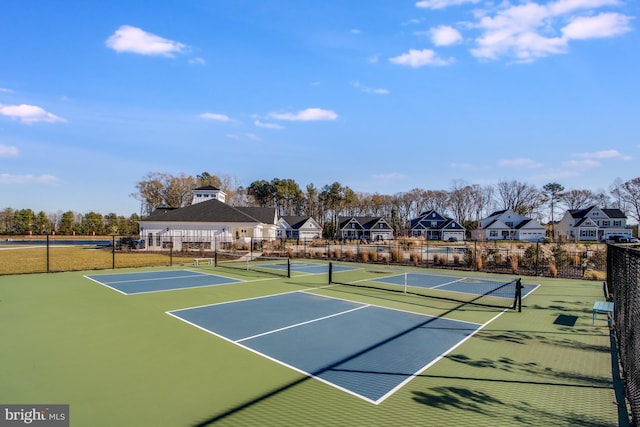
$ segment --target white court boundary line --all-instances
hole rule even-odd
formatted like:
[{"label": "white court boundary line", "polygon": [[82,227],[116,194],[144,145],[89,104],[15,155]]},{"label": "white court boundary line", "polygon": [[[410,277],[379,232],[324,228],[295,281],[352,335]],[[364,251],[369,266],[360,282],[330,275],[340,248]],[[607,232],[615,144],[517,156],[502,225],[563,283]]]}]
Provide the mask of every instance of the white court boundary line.
[{"label": "white court boundary line", "polygon": [[[440,316],[435,316],[399,309],[364,303],[356,301],[308,292],[318,288],[311,288],[305,292],[300,290],[244,299],[204,305],[165,312],[167,314],[181,321],[228,342],[239,346],[253,353],[314,379],[373,404],[378,405],[414,378],[448,354],[476,333],[508,310],[504,310],[484,324],[453,319]],[[373,400],[325,379],[256,350],[242,343],[256,337],[272,334],[284,330],[353,312],[365,308],[378,308],[418,315],[431,320],[440,318],[447,321],[476,326],[473,332],[463,339],[412,374],[407,375],[406,379],[377,400]],[[274,297],[293,293],[301,293],[326,298],[339,300],[362,305],[355,308],[303,322],[276,329],[236,340],[232,339],[180,317],[176,313],[193,309]]]},{"label": "white court boundary line", "polygon": [[[233,278],[226,276],[209,273],[205,273],[183,269],[181,270],[166,270],[169,271],[182,271],[195,273],[194,275],[186,276],[164,277],[153,279],[140,279],[110,282],[110,284],[105,283],[93,278],[88,275],[83,275],[83,277],[112,290],[124,295],[138,295],[163,292],[169,292],[217,286],[223,286],[241,283],[248,283],[266,280],[275,280],[273,279],[261,279],[249,281]],[[146,291],[128,293],[109,285],[111,284],[128,283],[132,283],[144,281],[158,281],[174,279],[184,279],[205,277],[206,276],[218,277],[234,281],[223,283],[214,283],[196,286],[181,287],[166,289],[161,289]],[[135,272],[130,274],[136,274],[155,273],[157,272]],[[108,276],[111,274],[100,274],[97,276]],[[115,273],[112,275],[121,274],[127,274],[129,273]]]}]

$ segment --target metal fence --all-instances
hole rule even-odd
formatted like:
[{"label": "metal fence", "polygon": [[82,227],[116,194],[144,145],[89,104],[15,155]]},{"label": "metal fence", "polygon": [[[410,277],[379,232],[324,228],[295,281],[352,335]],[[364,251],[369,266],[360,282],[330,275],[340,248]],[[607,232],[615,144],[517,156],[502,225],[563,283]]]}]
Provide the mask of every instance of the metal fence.
[{"label": "metal fence", "polygon": [[193,257],[181,260],[181,254],[175,254],[170,250],[155,252],[146,251],[144,244],[139,240],[125,236],[13,236],[6,238],[0,242],[0,275],[31,273],[45,273],[65,271],[94,270],[134,267],[171,265],[183,262],[193,262]]},{"label": "metal fence", "polygon": [[[1,242],[4,247],[14,246],[14,251],[0,251],[0,274],[11,274],[27,272],[42,272],[182,264],[193,262],[194,257],[212,257],[216,250],[233,251],[240,253],[256,252],[265,255],[287,256],[294,258],[404,265],[412,266],[566,278],[581,278],[604,280],[606,265],[606,245],[600,244],[502,242],[437,242],[410,238],[376,242],[352,240],[332,240],[316,239],[310,240],[241,238],[231,241],[219,241],[215,236],[204,235],[199,237],[165,234],[159,240],[147,241],[120,236],[90,237],[72,239],[67,237],[47,236],[18,239],[12,242]],[[73,251],[62,249],[72,247],[77,248]]]},{"label": "metal fence", "polygon": [[274,245],[273,252],[295,258],[310,258],[359,262],[417,266],[419,267],[455,269],[539,276],[604,280],[606,265],[606,247],[602,244],[579,245],[575,244],[551,244],[516,242],[466,242],[454,244],[435,243],[421,240],[398,240],[378,242],[314,240],[312,241],[284,241]]},{"label": "metal fence", "polygon": [[640,419],[640,246],[634,247],[626,247],[618,245],[609,245],[607,249],[607,284],[610,292],[613,296],[614,306],[614,322],[620,363],[622,367],[625,384],[625,393],[631,407],[633,421],[632,425],[636,425]]}]

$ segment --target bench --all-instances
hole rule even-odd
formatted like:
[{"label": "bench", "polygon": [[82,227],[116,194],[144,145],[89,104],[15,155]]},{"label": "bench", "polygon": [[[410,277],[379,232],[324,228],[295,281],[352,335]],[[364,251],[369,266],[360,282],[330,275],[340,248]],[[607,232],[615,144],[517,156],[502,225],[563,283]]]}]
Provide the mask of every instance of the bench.
[{"label": "bench", "polygon": [[192,265],[197,266],[202,264],[206,264],[210,265],[214,263],[214,258],[195,258],[194,260],[194,264]]},{"label": "bench", "polygon": [[595,324],[595,321],[598,314],[606,314],[609,324],[611,324],[613,318],[614,310],[614,303],[607,301],[596,301],[593,307],[592,314],[592,324]]}]

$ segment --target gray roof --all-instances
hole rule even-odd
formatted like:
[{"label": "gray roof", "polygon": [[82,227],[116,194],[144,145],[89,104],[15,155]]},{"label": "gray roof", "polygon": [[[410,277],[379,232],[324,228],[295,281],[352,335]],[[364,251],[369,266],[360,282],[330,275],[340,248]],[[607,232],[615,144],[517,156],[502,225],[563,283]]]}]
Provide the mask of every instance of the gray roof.
[{"label": "gray roof", "polygon": [[252,222],[270,224],[275,224],[276,218],[276,208],[262,208],[244,207],[236,208],[226,204],[216,199],[212,199],[207,201],[198,203],[178,209],[168,209],[160,208],[156,210],[148,216],[140,220],[140,222],[150,221],[171,222],[216,222],[220,223],[247,222]]},{"label": "gray roof", "polygon": [[281,219],[285,221],[292,229],[298,229],[312,217],[309,216],[282,216]]},{"label": "gray roof", "polygon": [[[620,218],[624,219],[627,216],[620,209],[614,208],[601,208],[601,211],[610,218]],[[593,205],[583,209],[576,209],[568,211],[570,215],[574,218],[584,218],[592,210],[597,206]]]}]

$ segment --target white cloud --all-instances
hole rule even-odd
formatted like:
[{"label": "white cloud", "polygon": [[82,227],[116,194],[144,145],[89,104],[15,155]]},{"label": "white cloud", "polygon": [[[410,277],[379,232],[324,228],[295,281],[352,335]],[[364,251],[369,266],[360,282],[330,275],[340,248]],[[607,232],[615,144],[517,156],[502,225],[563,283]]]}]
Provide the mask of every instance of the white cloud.
[{"label": "white cloud", "polygon": [[416,7],[420,8],[433,9],[441,9],[452,6],[456,6],[468,3],[472,3],[474,4],[479,2],[479,0],[422,0],[417,2],[416,3]]},{"label": "white cloud", "polygon": [[49,123],[66,122],[66,120],[46,111],[38,106],[28,105],[24,104],[18,105],[6,105],[0,104],[0,115],[9,117],[15,120],[19,120],[23,123],[30,124],[37,122],[45,122]]},{"label": "white cloud", "polygon": [[277,113],[273,112],[268,115],[270,118],[278,120],[295,121],[314,121],[335,120],[339,117],[334,111],[317,108],[310,108],[293,113]]},{"label": "white cloud", "polygon": [[0,158],[5,157],[17,157],[19,154],[17,147],[0,144]]},{"label": "white cloud", "polygon": [[463,162],[454,162],[456,163],[451,163],[449,166],[453,168],[469,169],[473,168],[473,165],[469,163]]},{"label": "white cloud", "polygon": [[387,95],[391,92],[389,90],[382,88],[372,88],[365,86],[361,85],[360,82],[356,81],[352,83],[352,86],[356,88],[365,93],[381,95]]},{"label": "white cloud", "polygon": [[356,28],[352,29],[351,28],[350,33],[351,33],[355,35],[357,35],[361,34],[361,30],[359,29],[354,29]]},{"label": "white cloud", "polygon": [[246,133],[242,134],[227,134],[226,137],[230,139],[239,140],[246,140],[261,141],[260,137],[254,134],[250,133]]},{"label": "white cloud", "polygon": [[258,127],[270,129],[282,129],[285,128],[281,125],[274,123],[268,123],[262,122],[259,120],[255,120],[254,124]]},{"label": "white cloud", "polygon": [[14,91],[10,89],[6,88],[4,88],[0,87],[0,92],[5,93],[13,93]]},{"label": "white cloud", "polygon": [[614,159],[631,160],[632,158],[623,154],[616,150],[610,149],[612,150],[605,150],[594,152],[588,152],[578,153],[574,154],[575,157],[591,159]]},{"label": "white cloud", "polygon": [[603,13],[595,16],[583,17],[576,17],[566,26],[562,30],[564,37],[568,39],[578,39],[605,38],[617,36],[628,32],[632,29],[629,24],[631,19],[630,17],[617,13]]},{"label": "white cloud", "polygon": [[461,33],[451,26],[442,25],[437,27],[430,29],[429,33],[431,37],[433,43],[437,46],[447,46],[455,44],[461,42],[463,38],[462,37]]},{"label": "white cloud", "polygon": [[607,6],[615,6],[620,4],[620,0],[559,0],[548,3],[547,6],[551,14],[556,16],[575,12],[581,10],[587,10]]},{"label": "white cloud", "polygon": [[191,59],[188,61],[190,64],[202,65],[204,65],[206,64],[206,60],[204,58],[200,57],[196,57]]},{"label": "white cloud", "polygon": [[563,162],[562,166],[566,168],[577,169],[590,169],[600,167],[601,163],[594,160],[588,159],[583,160],[571,160]]},{"label": "white cloud", "polygon": [[[482,59],[497,59],[504,56],[515,58],[516,62],[531,62],[535,59],[567,52],[569,40],[612,37],[631,31],[629,23],[632,17],[616,13],[604,13],[596,15],[596,8],[620,4],[618,0],[558,0],[558,1],[542,4],[531,2],[515,5],[505,2],[503,7],[493,14],[482,16],[476,25],[471,25],[480,30],[481,34],[476,39],[476,46],[471,51],[472,55]],[[560,27],[569,22],[565,27]]]},{"label": "white cloud", "polygon": [[36,176],[29,174],[21,175],[17,175],[4,173],[0,175],[0,185],[22,185],[36,183],[34,184],[55,185],[59,183],[59,179],[52,175],[47,174]]},{"label": "white cloud", "polygon": [[188,50],[188,46],[182,43],[167,39],[151,33],[146,32],[139,28],[127,25],[122,25],[118,30],[105,41],[106,46],[118,52],[129,52],[143,55],[173,57],[177,53],[183,52]]},{"label": "white cloud", "polygon": [[526,158],[515,158],[511,159],[503,159],[498,162],[500,166],[505,167],[509,167],[529,169],[533,169],[540,168],[544,166],[542,163],[534,161],[534,160]]},{"label": "white cloud", "polygon": [[376,54],[372,55],[367,58],[367,62],[371,64],[375,64],[379,62],[379,54]]},{"label": "white cloud", "polygon": [[409,52],[395,57],[389,58],[389,61],[395,64],[417,68],[429,65],[434,66],[443,66],[450,65],[453,61],[452,59],[446,60],[439,58],[433,50],[427,49],[420,50],[410,49]]},{"label": "white cloud", "polygon": [[211,113],[207,112],[208,113],[203,113],[198,116],[199,117],[208,120],[223,122],[233,122],[236,121],[232,119],[228,116],[224,114],[215,113]]}]

